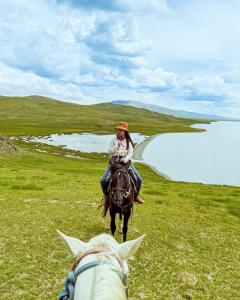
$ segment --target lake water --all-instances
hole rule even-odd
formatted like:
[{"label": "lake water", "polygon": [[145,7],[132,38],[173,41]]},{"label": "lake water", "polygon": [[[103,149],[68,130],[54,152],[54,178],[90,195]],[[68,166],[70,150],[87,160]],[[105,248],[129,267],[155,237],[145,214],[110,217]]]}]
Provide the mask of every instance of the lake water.
[{"label": "lake water", "polygon": [[153,166],[160,172],[164,173],[173,180],[191,182],[197,182],[215,184],[222,184],[240,186],[240,122],[231,122],[221,121],[208,124],[195,124],[193,127],[206,129],[206,132],[194,133],[178,133],[162,134],[158,136],[149,143],[144,150],[143,155],[143,160],[147,163]]},{"label": "lake water", "polygon": [[[151,141],[145,148],[142,156],[144,161],[172,179],[177,181],[196,182],[215,184],[222,184],[240,186],[240,122],[231,122],[222,121],[209,124],[195,124],[193,127],[206,129],[206,132],[194,133],[173,133],[161,134]],[[63,146],[68,149],[79,150],[85,152],[107,152],[108,147],[115,134],[104,135],[100,135],[88,133],[80,134],[53,134],[49,136],[32,138],[31,141],[35,141],[57,146]],[[140,143],[147,137],[138,133],[130,133],[134,143]]]},{"label": "lake water", "polygon": [[[74,150],[79,150],[83,152],[107,152],[110,142],[114,138],[115,134],[104,135],[100,135],[88,133],[80,134],[74,133],[76,134],[53,134],[48,136],[42,137],[35,137],[31,139],[31,141],[44,143],[50,145],[59,146],[63,146],[66,148]],[[147,137],[138,133],[131,133],[131,137],[134,143],[139,143]]]}]

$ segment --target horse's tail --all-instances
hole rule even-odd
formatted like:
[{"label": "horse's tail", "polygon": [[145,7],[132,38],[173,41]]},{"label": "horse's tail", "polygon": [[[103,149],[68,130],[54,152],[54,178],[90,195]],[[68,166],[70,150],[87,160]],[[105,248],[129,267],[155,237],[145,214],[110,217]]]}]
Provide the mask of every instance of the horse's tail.
[{"label": "horse's tail", "polygon": [[110,202],[109,204],[109,199],[107,202],[106,200],[103,204],[102,216],[105,218],[107,214],[109,208]]},{"label": "horse's tail", "polygon": [[102,208],[102,217],[105,218],[109,208],[110,203],[109,202],[109,197],[107,201],[106,202],[104,195],[102,201],[102,202],[98,207],[98,209]]}]

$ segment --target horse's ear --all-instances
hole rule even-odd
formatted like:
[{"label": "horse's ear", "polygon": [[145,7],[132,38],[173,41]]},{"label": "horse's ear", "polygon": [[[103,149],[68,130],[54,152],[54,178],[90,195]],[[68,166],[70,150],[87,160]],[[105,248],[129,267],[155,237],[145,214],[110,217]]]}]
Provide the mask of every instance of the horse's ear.
[{"label": "horse's ear", "polygon": [[73,255],[76,256],[80,253],[86,249],[86,247],[87,243],[83,242],[80,240],[76,238],[65,235],[60,231],[58,229],[57,232],[61,239],[66,243],[70,250]]},{"label": "horse's ear", "polygon": [[128,260],[139,247],[143,240],[145,236],[146,235],[143,235],[137,239],[125,242],[119,245],[118,252],[122,259]]}]

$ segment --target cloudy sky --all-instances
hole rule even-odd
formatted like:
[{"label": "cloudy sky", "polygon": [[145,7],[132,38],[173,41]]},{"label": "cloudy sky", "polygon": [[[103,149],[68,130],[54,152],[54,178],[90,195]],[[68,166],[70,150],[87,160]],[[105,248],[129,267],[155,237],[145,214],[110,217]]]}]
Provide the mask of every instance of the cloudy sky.
[{"label": "cloudy sky", "polygon": [[87,0],[0,0],[0,95],[25,95],[38,94],[77,103],[86,104],[116,100],[136,100],[177,109],[230,116],[239,117],[240,113],[240,1],[232,0]]}]

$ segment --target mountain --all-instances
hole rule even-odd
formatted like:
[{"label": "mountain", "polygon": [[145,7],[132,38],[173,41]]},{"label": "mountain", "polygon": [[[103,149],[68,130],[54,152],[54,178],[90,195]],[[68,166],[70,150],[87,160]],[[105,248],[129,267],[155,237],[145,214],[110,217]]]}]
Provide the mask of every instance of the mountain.
[{"label": "mountain", "polygon": [[168,109],[168,108],[152,104],[148,104],[137,101],[119,100],[115,100],[117,101],[112,101],[113,104],[118,105],[124,105],[131,106],[139,108],[144,108],[148,110],[160,113],[177,117],[182,118],[188,118],[214,120],[230,120],[230,118],[228,118],[216,115],[211,115],[198,113],[194,112],[190,112],[182,110],[178,110]]}]

